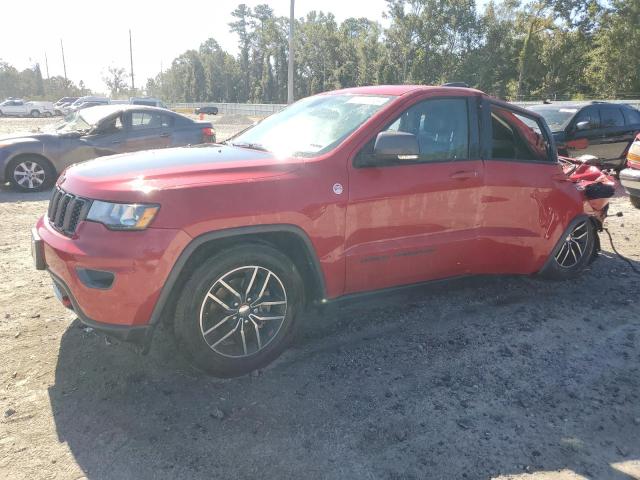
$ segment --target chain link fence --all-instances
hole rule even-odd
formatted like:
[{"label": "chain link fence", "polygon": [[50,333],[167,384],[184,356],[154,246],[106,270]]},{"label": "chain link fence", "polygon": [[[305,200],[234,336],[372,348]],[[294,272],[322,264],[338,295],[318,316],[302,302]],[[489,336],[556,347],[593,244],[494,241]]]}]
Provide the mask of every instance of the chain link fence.
[{"label": "chain link fence", "polygon": [[284,108],[287,104],[256,104],[226,103],[202,102],[200,103],[179,103],[169,104],[172,110],[188,113],[193,113],[196,108],[208,106],[214,106],[218,108],[218,113],[222,115],[228,115],[235,114],[247,116],[265,117],[279,111]]},{"label": "chain link fence", "polygon": [[[172,110],[188,113],[193,113],[196,108],[207,106],[214,106],[218,108],[219,114],[224,115],[236,114],[240,115],[262,117],[267,116],[282,110],[287,104],[268,104],[216,103],[210,102],[202,103],[176,103],[169,105]],[[640,100],[602,100],[611,103],[623,103],[628,104],[640,110]],[[515,105],[521,106],[526,108],[527,106],[541,104],[543,101],[513,101]],[[552,104],[557,105],[568,105],[587,102],[592,100],[576,100],[574,101],[553,101]]]}]

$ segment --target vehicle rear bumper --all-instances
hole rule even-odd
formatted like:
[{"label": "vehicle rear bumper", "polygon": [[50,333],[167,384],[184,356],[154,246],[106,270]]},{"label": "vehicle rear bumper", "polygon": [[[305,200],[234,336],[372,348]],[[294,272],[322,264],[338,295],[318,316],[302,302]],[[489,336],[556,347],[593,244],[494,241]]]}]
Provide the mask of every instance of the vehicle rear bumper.
[{"label": "vehicle rear bumper", "polygon": [[142,332],[149,323],[162,288],[176,260],[191,238],[181,230],[150,228],[137,232],[110,231],[100,224],[92,222],[80,222],[73,238],[66,237],[51,227],[46,217],[42,217],[36,225],[35,234],[41,242],[40,265],[51,274],[57,294],[64,305],[73,309],[83,323],[119,338],[130,340],[144,335]]},{"label": "vehicle rear bumper", "polygon": [[620,172],[619,176],[620,182],[623,186],[628,194],[635,196],[640,196],[640,169],[626,168]]}]

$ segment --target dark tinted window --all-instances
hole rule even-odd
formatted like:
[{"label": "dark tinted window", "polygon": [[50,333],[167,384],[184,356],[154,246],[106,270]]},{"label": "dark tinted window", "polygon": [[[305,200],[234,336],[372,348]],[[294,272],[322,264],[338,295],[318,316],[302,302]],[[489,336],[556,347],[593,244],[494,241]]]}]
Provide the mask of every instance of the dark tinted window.
[{"label": "dark tinted window", "polygon": [[171,117],[157,112],[133,112],[131,115],[131,127],[135,130],[142,129],[161,128],[170,126]]},{"label": "dark tinted window", "polygon": [[639,111],[632,107],[628,107],[630,108],[624,108],[623,110],[625,118],[626,124],[629,125],[640,124],[640,111]]},{"label": "dark tinted window", "polygon": [[582,109],[576,116],[575,120],[573,124],[575,126],[577,123],[585,121],[589,122],[589,127],[585,130],[599,128],[600,123],[600,119],[598,110],[595,106],[590,106]]},{"label": "dark tinted window", "polygon": [[624,126],[624,118],[620,108],[616,107],[601,107],[600,115],[601,117],[601,128]]},{"label": "dark tinted window", "polygon": [[423,101],[411,107],[392,123],[386,130],[407,132],[416,135],[420,150],[420,160],[425,161],[456,159],[467,159],[469,147],[469,129],[467,100],[462,98],[454,99],[449,98]]},{"label": "dark tinted window", "polygon": [[491,109],[492,143],[492,158],[497,159],[544,161],[548,160],[549,144],[543,133],[543,128],[537,119],[499,106],[493,105]]}]

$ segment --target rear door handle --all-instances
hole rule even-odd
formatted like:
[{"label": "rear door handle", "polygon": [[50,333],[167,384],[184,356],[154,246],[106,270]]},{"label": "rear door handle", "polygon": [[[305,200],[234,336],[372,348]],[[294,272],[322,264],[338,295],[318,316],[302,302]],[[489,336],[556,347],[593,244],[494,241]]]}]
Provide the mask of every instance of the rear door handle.
[{"label": "rear door handle", "polygon": [[478,177],[479,175],[478,171],[472,170],[468,170],[470,171],[459,171],[455,172],[450,175],[450,178],[460,180],[466,180]]},{"label": "rear door handle", "polygon": [[110,143],[115,144],[119,144],[123,142],[119,140],[115,140]]},{"label": "rear door handle", "polygon": [[170,133],[164,133],[160,134],[160,137],[169,137],[170,135]]}]

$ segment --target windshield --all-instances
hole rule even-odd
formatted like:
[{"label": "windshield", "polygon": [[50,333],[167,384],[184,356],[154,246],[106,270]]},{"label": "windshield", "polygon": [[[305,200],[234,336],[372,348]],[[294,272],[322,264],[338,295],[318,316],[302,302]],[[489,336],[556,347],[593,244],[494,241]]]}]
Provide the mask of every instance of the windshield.
[{"label": "windshield", "polygon": [[85,112],[88,112],[90,110],[80,110],[71,113],[65,117],[63,121],[56,127],[56,130],[61,133],[68,132],[80,131],[84,131],[88,130],[96,124],[84,118]]},{"label": "windshield", "polygon": [[270,151],[279,156],[316,156],[331,150],[392,99],[392,96],[336,94],[310,97],[299,101],[229,140],[232,145]]},{"label": "windshield", "polygon": [[557,107],[541,106],[532,106],[527,109],[534,111],[543,117],[552,131],[562,130],[577,112],[579,108],[571,107],[563,107],[555,106]]}]

